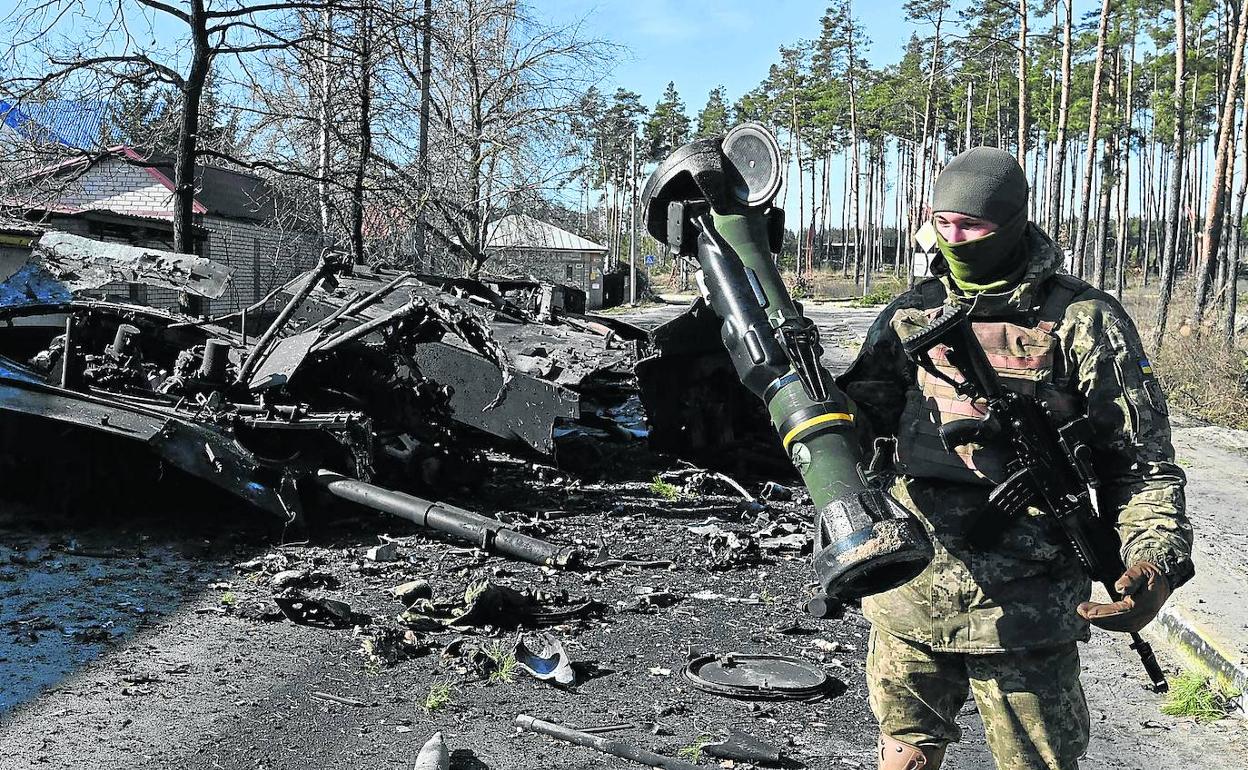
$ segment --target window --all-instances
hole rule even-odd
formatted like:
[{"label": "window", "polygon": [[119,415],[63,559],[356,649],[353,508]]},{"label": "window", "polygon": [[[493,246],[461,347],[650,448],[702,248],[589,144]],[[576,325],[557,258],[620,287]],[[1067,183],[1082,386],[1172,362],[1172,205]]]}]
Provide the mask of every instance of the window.
[{"label": "window", "polygon": [[572,264],[566,264],[566,277],[568,280],[572,280],[575,278],[575,274],[574,270],[575,266]]}]

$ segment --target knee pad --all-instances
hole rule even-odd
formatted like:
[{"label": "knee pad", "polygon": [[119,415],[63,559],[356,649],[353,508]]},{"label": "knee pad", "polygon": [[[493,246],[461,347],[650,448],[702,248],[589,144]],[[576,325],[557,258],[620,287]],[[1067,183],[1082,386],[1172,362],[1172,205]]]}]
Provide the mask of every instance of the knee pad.
[{"label": "knee pad", "polygon": [[881,735],[878,742],[878,770],[938,770],[943,759],[945,747],[920,748],[897,740],[885,735]]}]

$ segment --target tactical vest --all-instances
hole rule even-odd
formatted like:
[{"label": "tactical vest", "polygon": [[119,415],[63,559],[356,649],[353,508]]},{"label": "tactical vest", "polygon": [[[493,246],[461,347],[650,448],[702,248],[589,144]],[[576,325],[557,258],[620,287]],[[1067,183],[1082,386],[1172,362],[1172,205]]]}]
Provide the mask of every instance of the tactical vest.
[{"label": "tactical vest", "polygon": [[[1002,386],[1019,393],[1038,396],[1054,414],[1063,419],[1070,419],[1081,413],[1079,397],[1055,387],[1055,379],[1062,360],[1056,331],[1072,299],[1088,285],[1072,276],[1059,275],[1048,278],[1038,310],[972,320],[972,328],[990,363],[1002,379]],[[986,405],[958,395],[952,386],[919,367],[916,382],[908,389],[897,438],[895,468],[902,475],[917,478],[931,478],[963,483],[994,485],[1004,480],[1006,456],[999,448],[974,443],[946,449],[939,435],[940,426],[951,421],[983,418]],[[903,340],[940,315],[945,307],[946,288],[938,279],[930,279],[919,286],[923,302],[922,315],[898,311],[890,323]],[[963,379],[946,360],[947,347],[939,344],[931,352],[932,361],[940,371],[955,381]]]}]

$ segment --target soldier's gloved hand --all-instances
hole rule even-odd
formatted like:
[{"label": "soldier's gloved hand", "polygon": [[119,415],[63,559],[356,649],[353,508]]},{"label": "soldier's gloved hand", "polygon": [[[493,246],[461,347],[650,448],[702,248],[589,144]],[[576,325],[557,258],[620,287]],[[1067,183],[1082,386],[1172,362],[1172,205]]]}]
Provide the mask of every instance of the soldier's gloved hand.
[{"label": "soldier's gloved hand", "polygon": [[1172,592],[1169,582],[1164,573],[1152,563],[1141,561],[1130,566],[1115,583],[1115,589],[1124,596],[1120,601],[1109,603],[1083,602],[1076,608],[1079,615],[1098,627],[1113,632],[1137,632],[1154,619]]}]

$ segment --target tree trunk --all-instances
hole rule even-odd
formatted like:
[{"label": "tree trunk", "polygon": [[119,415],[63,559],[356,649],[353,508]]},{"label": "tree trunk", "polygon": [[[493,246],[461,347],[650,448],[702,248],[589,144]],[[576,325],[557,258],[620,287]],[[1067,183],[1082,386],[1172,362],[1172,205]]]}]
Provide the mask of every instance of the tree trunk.
[{"label": "tree trunk", "polygon": [[331,6],[327,5],[322,12],[322,23],[324,38],[322,42],[321,61],[320,103],[318,113],[318,200],[323,247],[329,247],[332,220],[330,192],[331,156],[331,115],[330,110],[332,70],[331,64],[334,32]]},{"label": "tree trunk", "polygon": [[1215,274],[1227,198],[1226,177],[1230,152],[1230,140],[1234,133],[1234,126],[1245,40],[1248,30],[1248,0],[1242,0],[1239,8],[1233,55],[1221,114],[1218,125],[1218,140],[1211,182],[1201,246],[1201,257],[1193,316],[1194,324],[1199,330],[1208,305],[1211,282]]},{"label": "tree trunk", "polygon": [[854,46],[854,36],[853,21],[851,15],[848,36],[848,57],[847,76],[850,104],[852,163],[851,176],[852,198],[852,222],[854,234],[855,270],[855,282],[857,286],[862,263],[862,256],[860,232],[860,224],[861,216],[859,202],[860,167],[859,163],[860,145],[857,109],[857,96],[855,80],[856,52]]},{"label": "tree trunk", "polygon": [[1122,145],[1118,163],[1119,169],[1117,220],[1115,287],[1115,294],[1120,300],[1125,286],[1125,268],[1128,255],[1128,243],[1130,231],[1128,213],[1128,203],[1130,184],[1131,142],[1134,126],[1134,101],[1133,96],[1134,80],[1135,30],[1133,23],[1131,44],[1127,69],[1127,83],[1124,96],[1125,100],[1125,119],[1123,123]]},{"label": "tree trunk", "polygon": [[1093,283],[1098,289],[1104,289],[1107,266],[1106,252],[1109,222],[1111,211],[1111,193],[1115,184],[1115,176],[1114,161],[1116,153],[1116,137],[1112,136],[1106,139],[1106,150],[1103,155],[1098,199],[1097,218],[1094,228],[1095,238],[1092,263]]},{"label": "tree trunk", "polygon": [[372,137],[372,67],[373,25],[368,6],[364,5],[360,7],[357,33],[358,77],[357,89],[358,109],[357,138],[358,148],[352,183],[351,221],[350,240],[352,261],[356,264],[363,264],[366,260],[364,237],[365,187],[366,174],[371,153]]},{"label": "tree trunk", "polygon": [[840,239],[841,253],[841,267],[842,277],[848,277],[849,273],[848,251],[849,235],[849,219],[850,197],[849,193],[850,179],[850,147],[847,143],[844,151],[841,211],[841,235]]},{"label": "tree trunk", "polygon": [[[205,0],[190,0],[191,64],[187,75],[181,86],[182,101],[174,169],[173,214],[173,249],[178,252],[194,253],[194,237],[195,171],[198,150],[199,114],[202,95],[211,66],[212,56],[205,14]],[[197,315],[203,310],[202,298],[183,292],[179,299],[180,310],[189,315]]]},{"label": "tree trunk", "polygon": [[[1236,317],[1237,313],[1239,264],[1243,241],[1243,219],[1245,208],[1245,199],[1248,195],[1248,104],[1245,104],[1242,114],[1241,139],[1241,157],[1243,158],[1244,172],[1240,178],[1232,220],[1231,244],[1229,258],[1229,275],[1226,318],[1223,333],[1223,346],[1229,350],[1234,347],[1236,336]],[[1243,87],[1248,94],[1248,67],[1243,74]]]},{"label": "tree trunk", "polygon": [[934,125],[935,81],[939,63],[941,39],[940,33],[943,22],[943,8],[937,14],[934,31],[932,55],[929,66],[927,90],[925,100],[918,166],[919,180],[915,202],[917,206],[925,206],[929,203],[927,195],[928,144]]},{"label": "tree trunk", "polygon": [[1086,151],[1079,221],[1075,242],[1074,257],[1077,267],[1077,274],[1082,275],[1087,239],[1088,220],[1092,194],[1092,179],[1098,142],[1098,129],[1101,85],[1102,81],[1109,20],[1113,0],[1103,0],[1099,22],[1094,73],[1091,96],[1089,133]]},{"label": "tree trunk", "polygon": [[1184,171],[1185,115],[1186,98],[1185,94],[1186,60],[1185,0],[1174,0],[1176,53],[1173,101],[1175,113],[1166,223],[1166,235],[1165,244],[1159,257],[1159,289],[1152,343],[1154,349],[1159,350],[1164,342],[1177,265],[1180,207]]},{"label": "tree trunk", "polygon": [[[430,173],[428,157],[429,122],[430,116],[431,92],[432,0],[425,0],[422,21],[421,88],[418,159],[422,198],[426,199],[431,194]],[[417,239],[416,243],[417,259],[423,261],[425,268],[433,272],[432,261],[427,252],[426,234],[427,204],[422,200],[418,213]]]},{"label": "tree trunk", "polygon": [[969,150],[972,144],[972,123],[974,107],[973,99],[974,89],[974,80],[967,80],[967,87],[966,116],[963,152]]},{"label": "tree trunk", "polygon": [[797,178],[797,187],[799,195],[798,218],[798,230],[796,242],[796,272],[799,283],[802,275],[803,242],[805,238],[805,229],[804,190],[802,168],[800,128],[798,122],[796,89],[791,97],[791,128],[793,161],[796,166]]},{"label": "tree trunk", "polygon": [[1018,71],[1017,75],[1018,85],[1017,145],[1017,156],[1020,166],[1026,169],[1027,141],[1028,126],[1027,119],[1028,106],[1027,69],[1027,33],[1028,9],[1027,0],[1019,0],[1020,28],[1018,42]]}]

